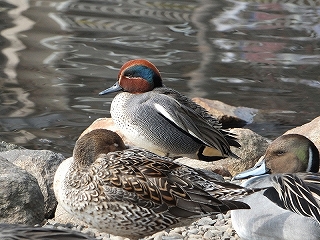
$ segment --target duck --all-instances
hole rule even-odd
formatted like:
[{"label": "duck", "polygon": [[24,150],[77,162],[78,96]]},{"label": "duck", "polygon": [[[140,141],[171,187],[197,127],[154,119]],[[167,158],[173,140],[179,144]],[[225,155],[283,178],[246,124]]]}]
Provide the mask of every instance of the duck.
[{"label": "duck", "polygon": [[272,142],[268,147],[265,153],[253,168],[247,170],[234,176],[234,180],[250,178],[240,185],[247,188],[264,188],[264,190],[252,194],[243,198],[242,201],[246,203],[250,206],[250,210],[231,211],[231,218],[233,227],[242,240],[248,240],[288,240],[309,239],[307,240],[319,239],[320,234],[319,213],[319,194],[320,190],[319,165],[319,151],[312,141],[306,137],[298,134],[287,134],[279,137]]},{"label": "duck", "polygon": [[240,148],[241,146],[238,142],[235,135],[228,130],[221,128],[221,123],[202,107],[184,95],[173,89],[164,86],[162,82],[162,78],[159,71],[154,64],[144,59],[136,59],[126,62],[120,69],[117,82],[112,86],[100,92],[99,95],[103,95],[116,92],[120,92],[112,100],[110,112],[113,120],[124,136],[138,147],[143,148],[162,156],[184,156],[206,161],[213,161],[228,157],[238,158],[238,156],[231,151],[230,146]]},{"label": "duck", "polygon": [[104,129],[95,129],[79,138],[76,142],[72,156],[61,163],[56,172],[54,179],[54,191],[58,202],[68,213],[96,229],[113,235],[137,239],[145,237],[168,228],[187,225],[201,217],[206,216],[234,209],[245,209],[249,207],[240,201],[242,197],[257,191],[257,189],[247,189],[232,183],[217,180],[214,174],[199,169],[195,169],[175,162],[171,158],[160,156],[141,148],[127,148],[118,134],[112,131]]},{"label": "duck", "polygon": [[97,238],[91,237],[79,232],[67,229],[61,229],[45,227],[38,227],[30,226],[19,224],[14,224],[0,223],[0,239],[5,240],[3,239],[22,240],[78,240],[93,240]]}]

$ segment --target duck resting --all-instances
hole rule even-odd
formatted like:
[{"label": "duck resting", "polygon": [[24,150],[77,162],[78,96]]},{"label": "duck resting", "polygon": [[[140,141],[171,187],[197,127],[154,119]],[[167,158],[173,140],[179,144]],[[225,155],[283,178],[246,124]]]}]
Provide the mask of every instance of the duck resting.
[{"label": "duck resting", "polygon": [[99,93],[101,95],[117,92],[121,92],[113,98],[110,112],[113,120],[123,134],[133,143],[137,146],[148,150],[163,156],[185,156],[206,161],[212,161],[227,157],[238,157],[231,151],[230,146],[240,147],[235,135],[226,129],[222,129],[218,120],[208,113],[205,109],[177,91],[163,85],[161,76],[159,70],[149,61],[142,59],[136,59],[127,62],[121,68],[119,72],[117,82],[111,87]]},{"label": "duck resting", "polygon": [[176,163],[172,159],[159,156],[146,150],[137,148],[127,150],[122,140],[115,132],[103,129],[96,129],[86,134],[76,141],[72,157],[61,163],[55,175],[54,182],[54,190],[58,201],[65,210],[74,216],[101,231],[120,236],[136,239],[151,235],[166,228],[187,225],[201,217],[235,209],[247,209],[248,205],[236,200],[256,191],[251,189],[247,189],[234,184],[217,180],[213,174]]}]

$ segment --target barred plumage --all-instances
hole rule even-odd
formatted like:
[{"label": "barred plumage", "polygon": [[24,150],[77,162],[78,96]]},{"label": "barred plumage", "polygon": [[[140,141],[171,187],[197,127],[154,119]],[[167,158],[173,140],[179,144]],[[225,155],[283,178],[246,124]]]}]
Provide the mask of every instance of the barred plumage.
[{"label": "barred plumage", "polygon": [[320,173],[299,173],[297,174],[276,174],[271,177],[274,189],[277,191],[278,195],[274,194],[272,188],[265,191],[264,195],[284,209],[287,209],[301,215],[314,218],[320,225],[320,209],[319,205],[320,201]]}]

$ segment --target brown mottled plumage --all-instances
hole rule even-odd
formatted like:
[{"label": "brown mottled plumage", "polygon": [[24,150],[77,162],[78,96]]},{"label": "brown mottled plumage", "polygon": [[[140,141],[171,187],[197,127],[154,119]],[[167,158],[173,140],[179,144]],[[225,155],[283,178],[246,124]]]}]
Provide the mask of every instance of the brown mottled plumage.
[{"label": "brown mottled plumage", "polygon": [[210,174],[174,162],[169,158],[161,157],[143,149],[126,149],[121,139],[116,133],[101,128],[90,132],[77,141],[74,151],[73,157],[66,160],[60,165],[55,176],[54,187],[57,199],[64,209],[81,220],[102,231],[131,238],[139,238],[153,234],[169,227],[188,224],[202,216],[240,208],[249,208],[246,204],[233,200],[254,192],[233,184],[219,181]]}]

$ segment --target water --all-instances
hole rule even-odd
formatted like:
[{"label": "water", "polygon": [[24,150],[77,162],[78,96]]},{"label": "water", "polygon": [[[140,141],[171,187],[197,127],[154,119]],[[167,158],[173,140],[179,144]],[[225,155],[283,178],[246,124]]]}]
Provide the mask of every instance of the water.
[{"label": "water", "polygon": [[193,0],[186,1],[110,0],[64,1],[8,0],[0,2],[0,68],[0,124],[1,140],[20,145],[32,149],[49,149],[70,156],[75,142],[81,132],[97,118],[110,116],[109,110],[113,95],[100,97],[97,93],[115,83],[119,69],[124,62],[136,58],[145,58],[153,62],[161,71],[165,84],[191,97],[202,97],[219,100],[231,105],[249,107],[259,109],[262,114],[251,124],[247,126],[265,137],[274,138],[291,128],[305,123],[320,115],[319,91],[320,85],[320,50],[320,2],[308,0],[269,1],[237,0]]}]

